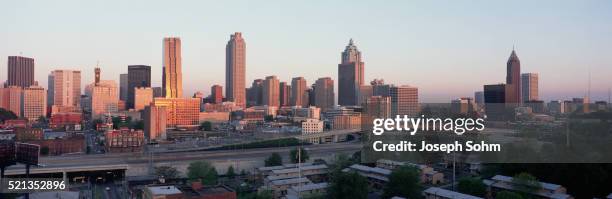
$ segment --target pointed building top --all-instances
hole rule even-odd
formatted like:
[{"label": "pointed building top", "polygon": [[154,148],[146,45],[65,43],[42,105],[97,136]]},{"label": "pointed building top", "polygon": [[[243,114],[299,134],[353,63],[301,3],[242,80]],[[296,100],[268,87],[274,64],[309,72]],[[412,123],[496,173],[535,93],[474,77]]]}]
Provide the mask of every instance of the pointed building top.
[{"label": "pointed building top", "polygon": [[513,45],[513,49],[510,56],[508,60],[510,61],[513,60],[519,60],[519,59],[514,48],[514,47]]},{"label": "pointed building top", "polygon": [[353,39],[351,38],[350,37],[349,44],[350,45],[354,45]]}]

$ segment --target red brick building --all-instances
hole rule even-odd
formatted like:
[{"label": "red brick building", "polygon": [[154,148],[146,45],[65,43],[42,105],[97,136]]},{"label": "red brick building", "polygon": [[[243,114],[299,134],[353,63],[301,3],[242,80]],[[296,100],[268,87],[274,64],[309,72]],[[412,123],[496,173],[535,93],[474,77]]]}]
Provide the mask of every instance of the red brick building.
[{"label": "red brick building", "polygon": [[122,129],[120,130],[109,130],[105,132],[105,147],[107,152],[137,152],[141,151],[144,144],[144,131],[140,130],[134,130]]},{"label": "red brick building", "polygon": [[58,112],[60,113],[55,113],[51,115],[49,122],[50,127],[53,128],[65,127],[67,125],[75,125],[80,124],[83,118],[82,113],[76,112]]}]

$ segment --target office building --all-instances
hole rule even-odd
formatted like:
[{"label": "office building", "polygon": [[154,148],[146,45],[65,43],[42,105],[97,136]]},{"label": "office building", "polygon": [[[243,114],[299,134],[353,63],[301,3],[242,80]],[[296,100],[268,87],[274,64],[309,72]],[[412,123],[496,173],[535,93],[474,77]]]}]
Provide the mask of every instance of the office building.
[{"label": "office building", "polygon": [[246,45],[241,33],[237,32],[230,36],[230,40],[228,42],[226,46],[226,97],[228,101],[232,101],[236,103],[236,105],[244,108],[246,105],[246,95],[245,91],[246,81]]},{"label": "office building", "polygon": [[357,105],[360,106],[364,106],[364,105],[369,97],[373,96],[373,86],[371,85],[361,85],[363,86],[359,86],[357,96],[358,96],[357,101]]},{"label": "office building", "polygon": [[333,108],[334,106],[334,101],[335,97],[334,90],[334,81],[329,77],[322,77],[324,78],[319,78],[315,83],[314,87],[315,93],[314,91],[315,97],[315,106],[320,108],[322,112],[326,112],[328,110]]},{"label": "office building", "polygon": [[451,112],[454,114],[460,114],[466,116],[469,114],[473,113],[476,109],[476,105],[473,99],[468,97],[463,97],[451,101]]},{"label": "office building", "polygon": [[35,86],[31,86],[29,87],[23,88],[22,97],[21,96],[22,109],[21,111],[23,115],[22,116],[26,118],[30,121],[35,121],[42,117],[46,117],[47,108],[46,103],[46,91],[43,87]]},{"label": "office building", "polygon": [[163,62],[162,85],[162,95],[166,98],[179,98],[183,97],[182,88],[182,67],[181,46],[181,42],[180,38],[174,37],[170,37],[168,38],[164,38],[163,43]]},{"label": "office building", "polygon": [[152,90],[153,88],[153,93],[155,98],[159,97],[163,97],[163,91],[161,90],[164,90],[160,87],[153,87]]},{"label": "office building", "polygon": [[280,106],[289,106],[290,103],[289,103],[291,88],[291,86],[286,83],[288,82],[280,82],[279,88]]},{"label": "office building", "polygon": [[[128,95],[127,106],[129,108],[135,108],[135,103],[134,99],[135,93],[135,88],[142,87],[151,87],[151,67],[146,65],[128,65],[128,82],[127,91]],[[172,66],[173,64],[171,63],[168,65]],[[180,65],[177,69],[180,70]],[[181,77],[178,74],[177,77]],[[180,48],[180,43],[178,47]],[[180,71],[177,72],[180,74]],[[180,50],[178,51],[180,54]]]},{"label": "office building", "polygon": [[8,59],[8,64],[7,62],[8,67],[7,78],[6,86],[18,86],[22,88],[28,87],[36,84],[34,77],[34,60],[35,59],[21,56],[9,56]]},{"label": "office building", "polygon": [[401,115],[416,116],[420,110],[419,106],[418,93],[418,88],[410,86],[392,86],[389,92],[391,100],[391,116]]},{"label": "office building", "polygon": [[484,90],[485,110],[487,119],[492,120],[502,120],[507,119],[505,102],[507,94],[506,96],[507,89],[505,84],[495,84],[493,85],[484,85]]},{"label": "office building", "polygon": [[150,105],[153,100],[154,96],[153,95],[153,89],[149,87],[138,87],[134,88],[134,100],[133,98],[134,105],[134,109],[135,111],[139,111],[144,110],[145,107]]},{"label": "office building", "polygon": [[523,73],[522,75],[521,73],[522,98],[524,102],[533,101],[539,100],[539,98],[538,91],[539,93],[538,84],[538,80],[539,78],[537,73]]},{"label": "office building", "polygon": [[506,90],[505,97],[505,103],[512,104],[515,106],[521,105],[519,104],[522,103],[521,92],[521,84],[520,61],[516,53],[513,48],[513,50],[507,62]]},{"label": "office building", "polygon": [[118,110],[118,91],[117,86],[115,82],[111,80],[101,80],[100,82],[91,84],[87,86],[85,90],[85,94],[90,97],[91,102],[90,105],[92,118],[101,118],[105,115],[111,113],[116,113]]},{"label": "office building", "polygon": [[168,127],[187,126],[197,126],[199,121],[200,101],[198,98],[154,98],[152,106],[162,107],[166,107],[166,123]]},{"label": "office building", "polygon": [[48,94],[47,98],[52,98],[48,102],[52,105],[63,107],[80,107],[81,91],[81,72],[73,70],[53,70],[49,76]]},{"label": "office building", "polygon": [[2,108],[8,110],[12,112],[18,117],[22,116],[21,108],[22,104],[21,98],[22,92],[22,88],[19,86],[11,86],[4,88],[0,88],[0,108]]},{"label": "office building", "polygon": [[302,77],[296,77],[292,79],[291,86],[292,91],[291,92],[291,97],[290,101],[291,101],[290,105],[295,106],[307,107],[308,105],[308,95],[306,94],[307,88],[307,81]]},{"label": "office building", "polygon": [[361,53],[354,44],[352,38],[346,47],[344,51],[341,55],[341,62],[338,66],[338,85],[339,89],[338,96],[338,104],[348,106],[357,105],[357,101],[358,97],[357,94],[359,87],[364,84],[364,63],[361,57]]},{"label": "office building", "polygon": [[144,124],[144,134],[147,141],[151,141],[155,140],[158,141],[166,139],[166,130],[167,114],[166,107],[161,106],[149,105],[144,108],[143,116]]},{"label": "office building", "polygon": [[120,86],[119,91],[120,89],[120,95],[119,93],[120,98],[119,99],[124,102],[127,103],[128,99],[128,74],[120,74]]},{"label": "office building", "polygon": [[478,91],[474,93],[474,100],[476,104],[480,106],[484,105],[484,92],[482,91]]},{"label": "office building", "polygon": [[365,111],[367,115],[370,119],[381,118],[391,118],[391,98],[389,97],[377,96],[371,96],[366,100],[365,105]]},{"label": "office building", "polygon": [[218,104],[223,102],[223,89],[221,85],[213,85],[211,88],[211,93],[210,98],[212,103]]},{"label": "office building", "polygon": [[390,93],[390,89],[393,85],[386,84],[384,83],[384,79],[375,79],[371,81],[370,84],[372,87],[372,96],[379,96],[388,97],[390,96],[389,91]]},{"label": "office building", "polygon": [[276,76],[269,76],[264,80],[263,87],[263,105],[278,107],[280,106],[280,98],[279,91],[280,93],[279,85],[280,87],[279,80]]},{"label": "office building", "polygon": [[252,84],[250,88],[248,90],[248,96],[247,94],[248,102],[248,106],[254,106],[263,105],[263,84],[264,80],[262,79],[255,79]]}]

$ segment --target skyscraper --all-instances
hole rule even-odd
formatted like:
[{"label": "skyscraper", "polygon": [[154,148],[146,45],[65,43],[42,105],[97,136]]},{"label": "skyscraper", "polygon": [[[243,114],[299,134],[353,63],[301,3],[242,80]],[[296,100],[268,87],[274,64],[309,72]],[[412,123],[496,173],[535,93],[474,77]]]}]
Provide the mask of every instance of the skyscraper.
[{"label": "skyscraper", "polygon": [[334,83],[330,76],[317,79],[314,86],[315,90],[314,91],[315,97],[315,106],[320,108],[322,112],[326,112],[328,110],[333,109],[334,105],[334,101],[335,97],[334,92]]},{"label": "skyscraper", "polygon": [[246,96],[245,92],[246,76],[246,45],[241,33],[237,32],[230,36],[230,40],[228,42],[226,46],[226,96],[227,100],[235,102],[237,106],[244,107],[246,106]]},{"label": "skyscraper", "polygon": [[22,116],[21,108],[22,104],[21,97],[22,92],[22,88],[19,86],[9,86],[5,88],[0,88],[0,108],[2,108],[8,110],[12,112],[18,117]]},{"label": "skyscraper", "polygon": [[505,103],[513,104],[517,105],[521,103],[521,85],[520,61],[514,49],[513,50],[507,62],[507,70],[506,85],[506,89],[508,89],[505,94],[506,98]]},{"label": "skyscraper", "polygon": [[8,80],[6,83],[7,86],[18,86],[23,88],[35,85],[34,74],[34,59],[26,57],[18,56],[9,56],[8,59],[8,74],[7,72]]},{"label": "skyscraper", "polygon": [[166,107],[162,106],[156,106],[152,105],[150,106],[146,106],[143,113],[144,117],[144,131],[145,137],[148,141],[155,140],[166,140],[167,114]]},{"label": "skyscraper", "polygon": [[264,105],[279,107],[280,105],[280,98],[279,91],[280,93],[279,84],[279,79],[275,76],[267,76],[265,80],[264,79],[263,90],[263,99]]},{"label": "skyscraper", "polygon": [[390,97],[376,96],[371,96],[365,100],[365,108],[366,116],[371,117],[368,119],[381,118],[390,118],[391,116],[391,101]]},{"label": "skyscraper", "polygon": [[128,95],[128,74],[120,74],[120,92],[119,97],[120,95],[120,100],[125,101],[123,102],[127,103]]},{"label": "skyscraper", "polygon": [[358,91],[359,87],[364,84],[364,63],[361,57],[361,53],[354,44],[352,38],[346,47],[344,51],[341,55],[341,62],[338,66],[338,84],[339,90],[338,105],[357,105]]},{"label": "skyscraper", "polygon": [[134,88],[134,110],[139,111],[144,109],[145,107],[150,105],[153,100],[153,89],[149,87],[138,87]]},{"label": "skyscraper", "polygon": [[[151,87],[151,67],[146,65],[128,65],[128,82],[127,91],[128,95],[127,108],[135,108],[135,103],[134,99],[135,93],[135,89],[138,87]],[[178,72],[180,75],[180,68]],[[177,97],[181,97],[180,95]]]},{"label": "skyscraper", "polygon": [[538,80],[539,78],[537,73],[524,73],[522,74],[521,75],[521,81],[522,99],[526,102],[532,101],[539,100],[538,91],[539,93],[538,84]]},{"label": "skyscraper", "polygon": [[390,88],[391,106],[391,116],[401,115],[416,116],[420,110],[419,109],[418,92],[418,88],[410,86],[394,86]]},{"label": "skyscraper", "polygon": [[262,79],[256,79],[252,82],[252,86],[248,89],[248,93],[247,98],[248,96],[248,102],[249,106],[262,105],[263,103],[263,84],[264,80]]},{"label": "skyscraper", "polygon": [[308,105],[308,95],[306,94],[307,88],[307,81],[302,77],[296,77],[292,79],[291,88],[292,88],[290,101],[291,101],[290,105],[297,106],[307,107]]},{"label": "skyscraper", "polygon": [[[162,85],[163,91],[162,95],[167,98],[179,98],[183,97],[182,90],[182,69],[181,46],[181,42],[180,38],[174,37],[164,38],[163,45],[163,64]],[[150,74],[149,76],[149,85],[150,83]],[[150,72],[150,66],[149,69]]]},{"label": "skyscraper", "polygon": [[46,92],[43,87],[35,86],[31,86],[23,89],[22,98],[22,109],[21,111],[24,117],[31,121],[36,121],[40,116],[45,117],[46,113]]},{"label": "skyscraper", "polygon": [[211,93],[210,97],[212,102],[216,104],[222,103],[223,99],[223,89],[221,85],[213,85],[211,88]]},{"label": "skyscraper", "polygon": [[100,71],[97,67],[95,71],[96,75],[96,78],[94,82],[86,87],[85,92],[86,95],[89,96],[91,101],[89,107],[91,108],[91,112],[92,118],[100,118],[104,115],[108,113],[113,113],[118,111],[118,101],[119,97],[118,94],[118,90],[116,82],[112,80],[100,80]]},{"label": "skyscraper", "polygon": [[49,87],[48,98],[52,98],[50,105],[54,105],[62,107],[80,107],[81,91],[81,71],[65,70],[53,70],[49,76]]},{"label": "skyscraper", "polygon": [[288,85],[287,82],[280,82],[279,89],[280,102],[280,106],[287,106],[289,105],[289,101],[291,89],[291,86]]},{"label": "skyscraper", "polygon": [[504,120],[506,117],[506,99],[508,88],[507,90],[507,85],[503,84],[494,84],[492,85],[484,85],[484,97],[485,109],[486,115],[488,120]]}]

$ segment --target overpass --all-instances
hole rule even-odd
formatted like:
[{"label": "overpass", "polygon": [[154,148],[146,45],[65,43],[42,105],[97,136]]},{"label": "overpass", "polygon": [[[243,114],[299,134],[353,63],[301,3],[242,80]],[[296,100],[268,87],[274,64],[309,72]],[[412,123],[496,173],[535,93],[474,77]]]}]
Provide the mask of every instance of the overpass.
[{"label": "overpass", "polygon": [[296,138],[302,140],[309,140],[319,138],[332,138],[333,142],[338,142],[339,138],[339,136],[347,136],[345,135],[360,133],[362,129],[345,129],[341,130],[337,130],[325,131],[321,133],[301,134],[302,135],[293,136]]}]

